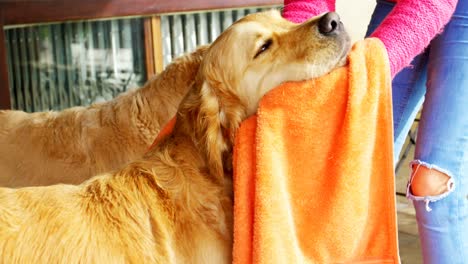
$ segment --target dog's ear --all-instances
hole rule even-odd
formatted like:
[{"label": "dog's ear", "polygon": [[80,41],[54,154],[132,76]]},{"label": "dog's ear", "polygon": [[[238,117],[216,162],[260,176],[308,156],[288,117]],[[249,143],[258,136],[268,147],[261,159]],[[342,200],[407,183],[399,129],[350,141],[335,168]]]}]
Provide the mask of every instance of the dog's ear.
[{"label": "dog's ear", "polygon": [[224,171],[230,171],[232,167],[230,155],[231,155],[235,134],[246,112],[246,108],[232,88],[225,87],[223,82],[215,81],[208,82],[205,80],[201,86],[200,95],[201,105],[200,103],[199,125],[205,132],[203,137],[205,152],[209,162],[210,170],[213,174],[221,176]]},{"label": "dog's ear", "polygon": [[224,176],[223,159],[223,153],[228,150],[228,142],[226,142],[222,127],[220,114],[221,110],[219,99],[216,95],[211,86],[205,81],[201,84],[200,91],[200,107],[198,115],[198,126],[195,126],[196,132],[199,138],[201,146],[204,150],[210,173],[216,177],[216,181],[221,182]]}]

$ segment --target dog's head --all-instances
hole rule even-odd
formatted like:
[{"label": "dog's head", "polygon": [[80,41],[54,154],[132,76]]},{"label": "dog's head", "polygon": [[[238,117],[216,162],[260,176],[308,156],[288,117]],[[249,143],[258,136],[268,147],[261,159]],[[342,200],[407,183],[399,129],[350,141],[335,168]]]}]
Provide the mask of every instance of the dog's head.
[{"label": "dog's head", "polygon": [[196,141],[202,146],[215,174],[219,175],[222,171],[223,159],[226,170],[226,162],[225,157],[229,155],[235,132],[242,120],[255,112],[262,96],[273,88],[286,81],[298,81],[323,75],[344,64],[350,45],[349,38],[336,13],[328,13],[322,16],[314,18],[302,24],[295,24],[283,19],[278,11],[269,11],[247,16],[236,22],[221,34],[211,45],[205,53],[195,83],[196,88],[186,98],[179,115],[188,120],[194,120],[194,124],[183,129],[195,134]]},{"label": "dog's head", "polygon": [[344,64],[350,45],[349,37],[344,28],[337,14],[332,12],[312,19],[302,24],[295,24],[283,19],[278,11],[273,10],[266,12],[249,15],[235,23],[220,35],[207,51],[201,66],[201,73],[207,86],[220,96],[220,100],[227,99],[222,97],[223,94],[231,94],[239,99],[244,106],[247,115],[251,115],[256,111],[258,103],[262,96],[273,88],[286,81],[298,81],[323,75],[335,68]]}]

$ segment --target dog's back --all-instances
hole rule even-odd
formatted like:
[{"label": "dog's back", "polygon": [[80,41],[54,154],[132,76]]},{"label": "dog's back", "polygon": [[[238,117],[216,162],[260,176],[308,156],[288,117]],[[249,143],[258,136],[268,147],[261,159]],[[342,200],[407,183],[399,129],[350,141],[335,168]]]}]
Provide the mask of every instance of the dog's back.
[{"label": "dog's back", "polygon": [[[90,183],[89,190],[84,186],[59,185],[55,186],[25,188],[16,190],[0,188],[0,255],[3,263],[70,263],[155,263],[157,252],[156,242],[149,231],[153,228],[150,222],[149,211],[142,203],[142,199],[136,199],[133,193],[121,189],[109,190],[103,190],[112,186],[98,180],[94,183]],[[165,260],[160,255],[157,260]]]},{"label": "dog's back", "polygon": [[[54,183],[81,183],[90,176],[105,171],[117,168],[130,160],[140,156],[151,140],[146,141],[140,137],[138,129],[131,125],[132,120],[125,120],[131,116],[130,108],[125,116],[119,117],[120,112],[127,111],[113,107],[114,102],[87,107],[75,107],[60,112],[26,113],[19,111],[1,111],[0,116],[0,166],[0,185],[13,187],[22,186],[47,185]],[[129,100],[135,92],[130,92],[117,100]]]},{"label": "dog's back", "polygon": [[[167,152],[180,152],[181,148],[174,144],[169,144],[162,150],[155,151],[150,161],[146,160],[131,163],[118,172],[95,177],[78,186],[60,185],[16,189],[0,188],[0,262],[5,263],[206,263],[226,263],[230,258],[230,241],[224,237],[230,237],[231,229],[227,230],[225,214],[231,211],[231,201],[221,187],[205,179],[203,174],[198,174],[193,160],[182,161],[180,174],[175,173],[172,161],[164,162]],[[188,155],[194,154],[182,151]]]},{"label": "dog's back", "polygon": [[89,107],[75,107],[59,112],[26,113],[21,111],[0,111],[0,186],[17,187],[55,184],[60,183],[80,183],[94,175],[116,169],[129,162],[142,156],[151,144],[162,126],[174,116],[179,103],[187,92],[195,76],[206,47],[201,47],[194,52],[177,59],[167,67],[165,71],[147,83],[143,88],[125,93],[108,102],[93,105]]}]

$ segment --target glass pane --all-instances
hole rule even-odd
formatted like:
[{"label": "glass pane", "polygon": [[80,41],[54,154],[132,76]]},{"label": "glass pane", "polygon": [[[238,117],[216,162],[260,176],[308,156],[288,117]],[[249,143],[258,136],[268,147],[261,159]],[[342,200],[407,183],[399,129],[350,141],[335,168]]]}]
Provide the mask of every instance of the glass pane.
[{"label": "glass pane", "polygon": [[252,13],[260,12],[274,8],[279,8],[279,6],[274,7],[260,8],[233,9],[210,12],[202,12],[183,14],[179,14],[165,15],[161,16],[161,28],[163,48],[163,55],[164,67],[168,64],[175,58],[185,53],[193,51],[197,46],[210,43],[216,39],[222,31],[229,27],[232,23],[246,15]]},{"label": "glass pane", "polygon": [[80,105],[86,105],[111,99],[120,93],[132,88],[142,86],[146,80],[144,36],[143,23],[143,18],[133,18],[129,19],[117,19],[102,21],[89,21],[71,22],[23,27],[11,28],[5,30],[12,108],[30,112],[34,111],[57,110]]}]

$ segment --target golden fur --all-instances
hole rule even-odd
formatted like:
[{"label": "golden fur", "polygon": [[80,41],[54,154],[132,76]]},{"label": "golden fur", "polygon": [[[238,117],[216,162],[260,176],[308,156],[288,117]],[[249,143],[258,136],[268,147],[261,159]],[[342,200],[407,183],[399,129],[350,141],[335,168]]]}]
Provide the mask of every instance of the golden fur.
[{"label": "golden fur", "polygon": [[140,89],[127,92],[108,102],[85,107],[75,107],[59,112],[26,113],[21,111],[0,111],[0,186],[9,187],[19,187],[67,183],[78,184],[96,174],[116,169],[129,162],[141,157],[145,153],[164,124],[175,115],[178,106],[194,80],[206,47],[200,47],[197,51],[177,59],[161,73]]},{"label": "golden fur", "polygon": [[[232,230],[232,195],[230,161],[233,136],[241,121],[254,112],[261,96],[282,82],[289,80],[293,81],[320,76],[342,64],[350,45],[346,32],[342,29],[334,36],[322,36],[316,30],[317,19],[298,25],[285,21],[277,11],[248,15],[226,30],[207,50],[193,86],[181,103],[177,113],[177,119],[173,132],[164,138],[141,159],[133,162],[118,171],[97,176],[77,186],[63,185],[14,189],[0,188],[0,258],[6,263],[225,263],[231,262]],[[270,38],[273,42],[265,51],[257,54],[259,50]]]}]

